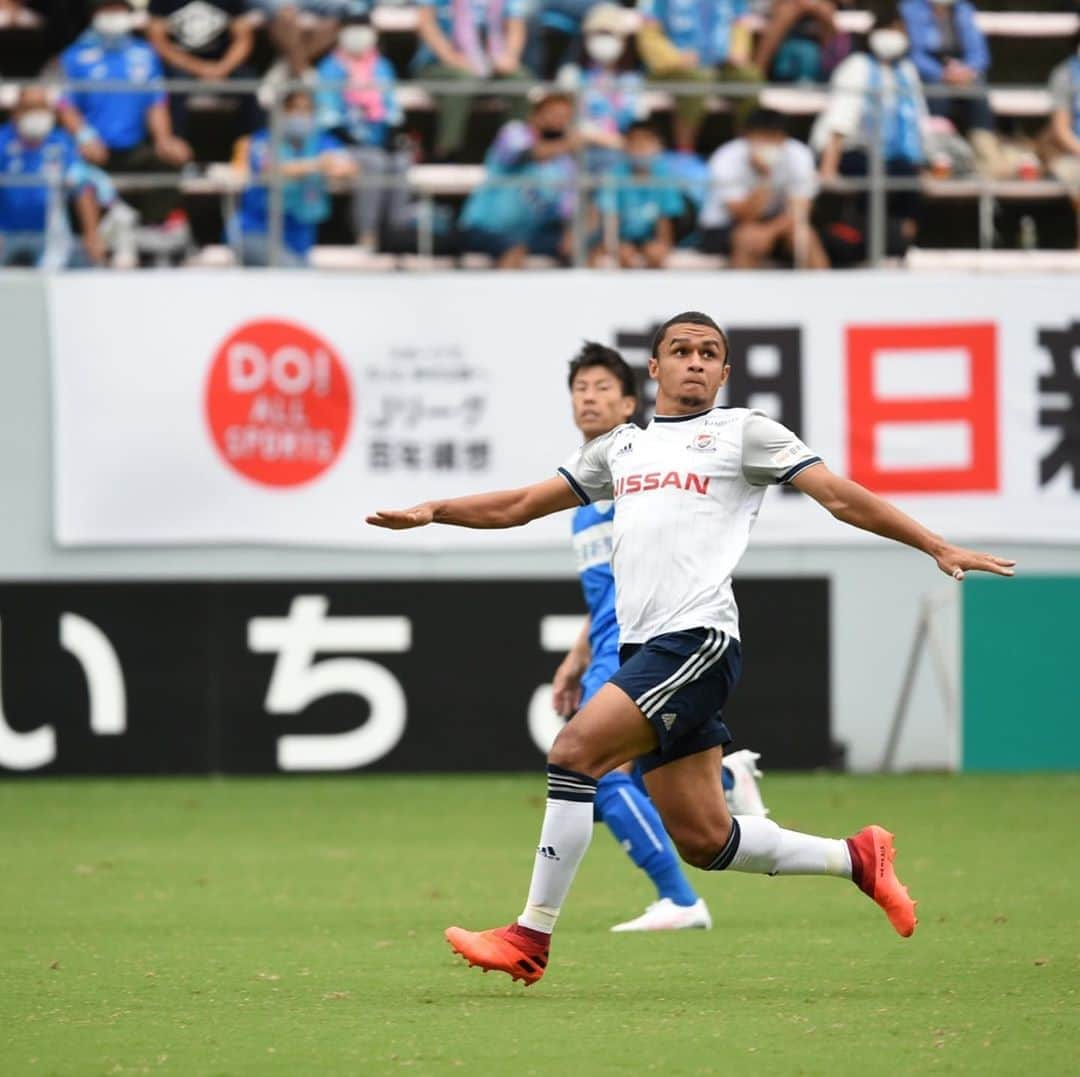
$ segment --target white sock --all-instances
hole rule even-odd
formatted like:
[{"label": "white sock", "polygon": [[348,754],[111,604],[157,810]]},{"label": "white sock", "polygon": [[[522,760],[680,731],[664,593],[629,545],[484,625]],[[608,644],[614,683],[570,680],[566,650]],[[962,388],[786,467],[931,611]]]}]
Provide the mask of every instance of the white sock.
[{"label": "white sock", "polygon": [[552,932],[577,870],[586,852],[592,837],[596,781],[586,775],[548,765],[548,799],[527,902],[518,922],[521,926],[547,933]]},{"label": "white sock", "polygon": [[709,869],[727,869],[751,873],[774,875],[830,875],[851,879],[852,869],[849,851],[845,840],[824,838],[784,829],[770,819],[752,816],[735,816],[731,838]]}]

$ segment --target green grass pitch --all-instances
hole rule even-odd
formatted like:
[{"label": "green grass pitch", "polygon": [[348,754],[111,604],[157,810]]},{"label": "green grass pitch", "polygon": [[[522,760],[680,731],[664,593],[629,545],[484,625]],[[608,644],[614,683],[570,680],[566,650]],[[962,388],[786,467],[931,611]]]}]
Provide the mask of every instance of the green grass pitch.
[{"label": "green grass pitch", "polygon": [[17,781],[0,784],[3,871],[0,875],[0,1074],[27,1074],[650,1074],[1067,1074],[1080,1069],[1080,867],[1077,862],[1080,776],[914,777],[767,776],[762,788],[777,820],[794,827],[841,836],[872,820],[896,830],[899,872],[920,902],[921,924],[913,940],[898,939],[879,910],[844,881],[694,874],[718,924],[714,931],[620,937],[606,929],[651,901],[649,886],[600,827],[556,936],[548,976],[531,989],[466,967],[441,938],[445,925],[489,927],[511,920],[523,901],[542,809],[543,778],[531,777],[357,777],[295,780]]}]

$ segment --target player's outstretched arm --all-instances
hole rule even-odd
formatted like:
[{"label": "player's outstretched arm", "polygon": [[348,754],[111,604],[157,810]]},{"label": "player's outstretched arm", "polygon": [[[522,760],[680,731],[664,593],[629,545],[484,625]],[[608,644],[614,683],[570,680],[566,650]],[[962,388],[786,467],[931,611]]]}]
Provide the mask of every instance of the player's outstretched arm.
[{"label": "player's outstretched arm", "polygon": [[791,485],[815,499],[837,519],[856,527],[911,546],[933,557],[941,571],[957,579],[962,579],[966,571],[981,571],[1004,576],[1014,576],[1014,561],[952,545],[894,506],[853,481],[832,473],[824,464],[819,463],[805,469],[791,480]]},{"label": "player's outstretched arm", "polygon": [[580,501],[563,478],[555,477],[532,485],[513,490],[491,492],[440,501],[431,501],[403,510],[380,510],[366,518],[367,524],[388,529],[403,530],[438,523],[481,529],[495,529],[515,527],[558,511],[580,506]]}]

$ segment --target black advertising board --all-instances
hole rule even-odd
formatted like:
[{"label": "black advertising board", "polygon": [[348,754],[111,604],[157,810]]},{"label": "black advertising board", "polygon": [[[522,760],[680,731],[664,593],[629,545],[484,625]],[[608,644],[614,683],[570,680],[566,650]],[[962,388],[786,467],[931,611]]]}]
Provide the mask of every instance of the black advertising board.
[{"label": "black advertising board", "polygon": [[[541,745],[554,728],[545,688],[583,609],[575,581],[305,581],[290,582],[0,583],[0,774],[150,774],[193,773],[520,771],[542,765]],[[829,717],[829,594],[827,580],[745,579],[737,584],[744,646],[743,680],[725,714],[740,746],[761,751],[770,770],[829,766],[833,759]]]}]

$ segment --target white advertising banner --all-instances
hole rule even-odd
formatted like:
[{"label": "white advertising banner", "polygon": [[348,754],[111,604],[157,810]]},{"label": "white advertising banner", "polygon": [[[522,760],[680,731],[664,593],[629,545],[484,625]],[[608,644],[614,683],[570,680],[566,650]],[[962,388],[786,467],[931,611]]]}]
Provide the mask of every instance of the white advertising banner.
[{"label": "white advertising banner", "polygon": [[[431,549],[487,546],[494,542],[536,547],[565,544],[568,520],[555,517],[501,534],[437,527],[397,535],[363,525],[365,513],[437,497],[524,484],[550,475],[578,444],[566,387],[567,362],[586,338],[613,345],[643,369],[654,326],[680,310],[703,309],[728,330],[732,376],[720,403],[758,407],[793,428],[835,470],[851,476],[956,540],[1075,542],[1080,536],[1080,282],[1067,276],[733,273],[698,275],[577,272],[389,276],[195,272],[56,276],[49,282],[55,401],[56,539],[62,545],[244,543]],[[794,492],[773,491],[756,526],[755,541],[776,544],[857,541],[858,535]]]}]

